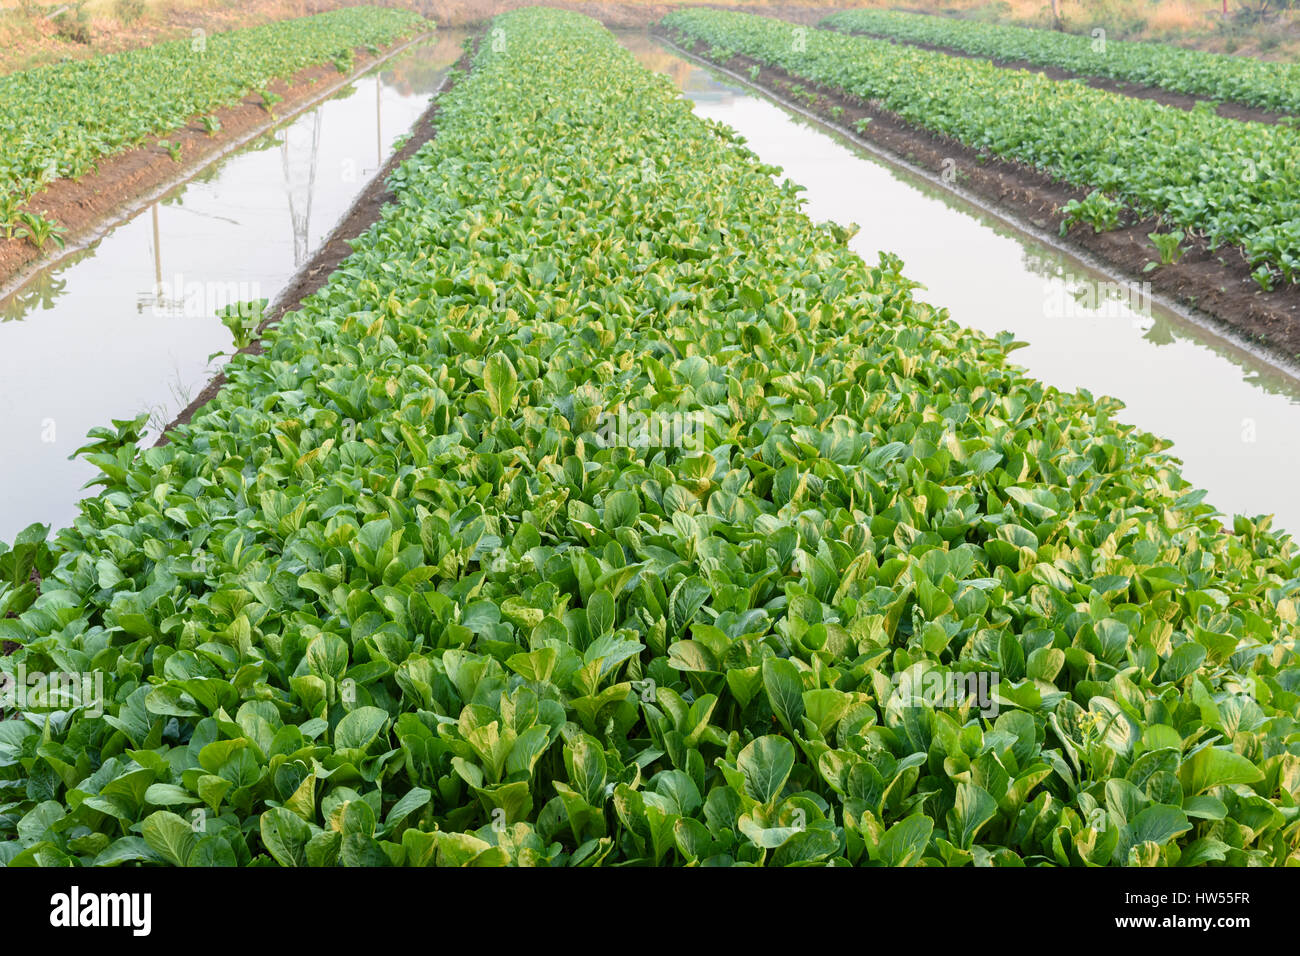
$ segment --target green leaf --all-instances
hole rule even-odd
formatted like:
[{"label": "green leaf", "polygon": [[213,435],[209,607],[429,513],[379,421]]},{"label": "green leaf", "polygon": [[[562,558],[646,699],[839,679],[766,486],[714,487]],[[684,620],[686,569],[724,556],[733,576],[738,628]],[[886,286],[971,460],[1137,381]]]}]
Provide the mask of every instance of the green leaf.
[{"label": "green leaf", "polygon": [[763,682],[771,709],[789,734],[801,727],[801,721],[805,713],[803,681],[798,669],[790,660],[781,658],[767,658],[762,665]]},{"label": "green leaf", "polygon": [[172,864],[178,866],[185,866],[198,840],[198,836],[186,820],[174,813],[167,811],[157,811],[144,820],[141,827],[142,837],[149,848]]},{"label": "green leaf", "polygon": [[263,844],[274,859],[283,867],[300,867],[306,865],[306,847],[312,836],[311,829],[307,823],[287,809],[276,807],[264,812],[260,818],[260,831]]},{"label": "green leaf", "polygon": [[782,843],[773,853],[770,866],[789,866],[808,865],[821,862],[839,850],[840,840],[833,830],[817,828],[798,831]]},{"label": "green leaf", "polygon": [[873,853],[873,859],[888,867],[899,867],[917,865],[929,843],[933,828],[932,820],[920,813],[916,813],[890,827],[881,838]]},{"label": "green leaf", "polygon": [[1179,769],[1179,779],[1186,794],[1196,796],[1213,787],[1253,783],[1263,778],[1263,773],[1246,758],[1234,752],[1214,747],[1204,747],[1191,757],[1184,760]]},{"label": "green leaf", "polygon": [[334,738],[335,746],[341,750],[367,750],[380,734],[389,718],[388,713],[380,708],[369,706],[362,706],[346,714],[339,722],[335,729]]},{"label": "green leaf", "polygon": [[1191,825],[1183,811],[1176,807],[1165,805],[1155,805],[1142,810],[1129,824],[1132,831],[1134,843],[1152,842],[1161,846],[1190,829]]},{"label": "green leaf", "polygon": [[960,849],[970,849],[980,829],[997,814],[997,801],[987,791],[975,785],[963,782],[957,785],[954,808],[948,812],[949,833]]},{"label": "green leaf", "polygon": [[500,417],[506,416],[512,408],[518,391],[518,377],[515,367],[508,357],[502,353],[494,353],[486,362],[484,373],[484,387],[487,394],[489,407],[493,415]]},{"label": "green leaf", "polygon": [[669,599],[669,628],[675,635],[683,632],[712,593],[710,586],[701,577],[692,577],[684,579],[675,586]]},{"label": "green leaf", "polygon": [[746,793],[763,804],[770,804],[781,792],[794,766],[795,752],[793,745],[787,740],[779,736],[767,735],[750,742],[737,756],[737,767],[743,776]]}]

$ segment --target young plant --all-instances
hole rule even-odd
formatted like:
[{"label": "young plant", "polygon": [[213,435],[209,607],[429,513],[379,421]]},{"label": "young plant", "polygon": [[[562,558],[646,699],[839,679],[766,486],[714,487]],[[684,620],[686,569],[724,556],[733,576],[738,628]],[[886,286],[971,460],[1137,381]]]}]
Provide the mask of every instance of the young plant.
[{"label": "young plant", "polygon": [[234,303],[220,310],[216,314],[232,335],[233,346],[236,351],[246,348],[256,340],[268,299],[262,298],[256,300]]},{"label": "young plant", "polygon": [[278,103],[283,101],[283,96],[270,90],[269,87],[264,86],[256,90],[261,100],[260,106],[269,114],[274,116],[274,106]]},{"label": "young plant", "polygon": [[19,215],[21,207],[21,202],[18,196],[12,193],[0,192],[0,229],[4,230],[5,238],[13,238],[14,230],[19,222]]},{"label": "young plant", "polygon": [[1168,233],[1152,233],[1147,236],[1156,247],[1160,257],[1160,264],[1167,265],[1178,262],[1184,254],[1181,244],[1186,235],[1183,230],[1175,230]]},{"label": "young plant", "polygon": [[1063,237],[1071,226],[1080,223],[1091,225],[1095,233],[1110,231],[1118,228],[1123,205],[1115,199],[1106,195],[1099,190],[1095,190],[1082,200],[1072,199],[1061,208],[1064,217],[1059,232]]},{"label": "young plant", "polygon": [[42,249],[47,242],[52,242],[61,249],[66,245],[62,234],[67,230],[50,219],[38,213],[23,212],[18,215],[19,228],[16,233],[18,238],[26,238],[38,249]]}]

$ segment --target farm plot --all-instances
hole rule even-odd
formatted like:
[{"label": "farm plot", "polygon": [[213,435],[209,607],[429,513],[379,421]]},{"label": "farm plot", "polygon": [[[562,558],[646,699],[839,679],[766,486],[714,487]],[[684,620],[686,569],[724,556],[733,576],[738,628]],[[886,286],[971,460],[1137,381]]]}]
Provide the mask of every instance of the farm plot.
[{"label": "farm plot", "polygon": [[824,27],[943,47],[1006,61],[1021,61],[1064,69],[1081,75],[1107,77],[1209,98],[1292,113],[1300,111],[1300,66],[1198,51],[1162,44],[1118,41],[1096,36],[962,20],[898,11],[865,9],[836,12],[821,22]]},{"label": "farm plot", "polygon": [[101,675],[102,701],[47,700],[0,724],[0,850],[9,863],[354,865],[1241,863],[1294,862],[1297,560],[1288,542],[1241,518],[1229,532],[1150,436],[1115,423],[1115,402],[1051,390],[1007,362],[1015,343],[970,332],[915,299],[894,258],[869,267],[846,250],[844,230],[805,219],[796,193],[722,127],[698,120],[666,80],[643,69],[592,19],[533,8],[499,17],[469,72],[441,100],[437,136],[393,176],[399,196],[321,291],[269,332],[264,354],[238,356],[221,393],[165,447],[136,452],[130,422],[91,436],[105,488],[49,549],[34,531],[0,558],[0,636],[23,645],[0,668]]},{"label": "farm plot", "polygon": [[91,172],[99,161],[143,142],[149,136],[178,129],[197,116],[215,124],[212,110],[236,103],[249,93],[260,93],[268,111],[278,99],[267,84],[313,65],[334,61],[342,73],[352,68],[355,47],[379,47],[411,32],[425,20],[412,12],[380,7],[355,7],[268,25],[175,41],[82,61],[62,63],[0,77],[0,231],[7,237],[26,236],[39,246],[56,233],[52,221],[23,209],[23,204],[48,184],[60,178],[77,180]]},{"label": "farm plot", "polygon": [[916,127],[952,138],[969,147],[1042,170],[1057,179],[1095,192],[1070,210],[1072,217],[1100,231],[1115,227],[1129,210],[1161,217],[1169,233],[1180,230],[1204,236],[1213,250],[1227,244],[1238,247],[1262,288],[1271,288],[1275,281],[1296,282],[1300,272],[1300,132],[1283,127],[1224,119],[1207,110],[1185,111],[1031,73],[866,38],[804,28],[755,15],[701,9],[676,11],[665,18],[664,25],[710,47],[716,59],[740,53],[799,77],[876,103]]}]

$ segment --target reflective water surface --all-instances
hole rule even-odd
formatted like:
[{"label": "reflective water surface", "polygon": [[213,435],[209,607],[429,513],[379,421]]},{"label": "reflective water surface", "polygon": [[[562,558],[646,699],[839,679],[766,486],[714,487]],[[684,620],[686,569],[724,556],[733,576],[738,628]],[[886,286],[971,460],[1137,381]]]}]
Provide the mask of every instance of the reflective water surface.
[{"label": "reflective water surface", "polygon": [[92,427],[150,412],[152,430],[171,421],[208,382],[224,358],[211,355],[232,350],[232,334],[213,313],[234,302],[275,297],[300,265],[310,257],[424,110],[448,67],[461,55],[462,32],[441,30],[433,40],[420,43],[341,89],[338,93],[217,162],[115,228],[96,243],[53,264],[0,303],[0,541],[34,522],[66,527],[75,518],[83,484],[97,473],[91,465],[68,458]]},{"label": "reflective water surface", "polygon": [[907,276],[924,284],[917,297],[949,309],[954,321],[991,333],[1008,329],[1029,346],[1014,352],[1014,360],[1042,381],[1065,390],[1084,389],[1124,401],[1123,421],[1172,441],[1187,480],[1210,491],[1208,501],[1227,514],[1274,514],[1277,527],[1300,532],[1300,381],[1209,330],[1149,301],[1141,286],[1114,284],[1082,262],[1015,229],[930,180],[890,165],[822,126],[754,94],[737,81],[704,68],[644,35],[622,34],[621,38],[644,65],[669,75],[693,102],[697,114],[729,125],[746,138],[748,147],[803,187],[809,217],[861,226],[850,247],[872,264],[881,249],[901,256]]}]

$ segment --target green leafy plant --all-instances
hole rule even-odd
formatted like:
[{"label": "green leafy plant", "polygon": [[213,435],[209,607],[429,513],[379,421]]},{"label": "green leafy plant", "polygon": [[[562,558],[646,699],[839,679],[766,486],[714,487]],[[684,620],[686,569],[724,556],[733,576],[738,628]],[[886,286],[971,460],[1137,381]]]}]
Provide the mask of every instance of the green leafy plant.
[{"label": "green leafy plant", "polygon": [[1072,199],[1061,208],[1063,218],[1059,233],[1064,236],[1072,225],[1082,223],[1090,225],[1097,234],[1118,228],[1123,207],[1120,202],[1098,190],[1095,190],[1082,200]]},{"label": "green leafy plant", "polygon": [[17,217],[18,226],[14,234],[18,238],[25,238],[38,249],[44,248],[45,244],[52,241],[57,247],[64,248],[65,242],[62,234],[67,230],[52,220],[38,213],[28,212],[20,212]]},{"label": "green leafy plant", "polygon": [[1148,237],[1156,247],[1160,257],[1160,263],[1166,265],[1178,262],[1184,254],[1181,244],[1185,237],[1185,233],[1181,230],[1175,230],[1168,233],[1150,233]]},{"label": "green leafy plant", "polygon": [[244,302],[234,303],[220,310],[216,314],[232,335],[233,345],[236,350],[244,349],[256,340],[268,300],[262,297],[261,299]]},{"label": "green leafy plant", "polygon": [[158,146],[167,152],[172,160],[179,163],[182,159],[182,154],[183,144],[179,142],[166,139],[158,140]]},{"label": "green leafy plant", "polygon": [[1093,36],[897,11],[860,9],[835,12],[822,21],[823,27],[942,47],[1003,61],[1019,61],[1062,68],[1084,76],[1104,76],[1214,99],[1233,101],[1280,111],[1300,111],[1300,68],[1297,64],[1268,62],[1249,57],[1233,57],[1166,44],[1109,40],[1100,48]]},{"label": "green leafy plant", "polygon": [[509,54],[482,45],[471,72],[440,99],[438,135],[401,166],[392,202],[323,286],[228,364],[226,386],[162,447],[137,450],[143,418],[91,433],[100,490],[51,544],[39,596],[0,626],[21,646],[0,669],[93,668],[104,675],[103,710],[34,708],[0,724],[0,861],[10,866],[645,866],[1282,865],[1297,859],[1296,637],[1300,558],[1267,519],[1224,519],[1182,477],[1165,441],[1116,422],[1119,402],[1047,387],[1010,362],[1012,336],[986,337],[917,300],[896,256],[867,265],[801,212],[798,194],[586,16],[537,7],[504,14]]},{"label": "green leafy plant", "polygon": [[210,136],[214,135],[222,129],[222,125],[218,117],[214,114],[209,113],[199,117],[199,121],[204,131]]},{"label": "green leafy plant", "polygon": [[0,192],[0,226],[4,231],[5,238],[13,238],[14,231],[19,222],[19,215],[22,203],[18,196]]},{"label": "green leafy plant", "polygon": [[278,103],[283,101],[283,96],[272,91],[267,86],[263,85],[254,90],[261,101],[259,105],[269,114],[274,115],[274,106]]},{"label": "green leafy plant", "polygon": [[16,627],[5,623],[27,610],[37,598],[39,592],[37,581],[52,571],[56,560],[47,542],[50,529],[44,525],[34,524],[19,533],[11,545],[0,541],[0,639],[9,640],[21,636]]}]

